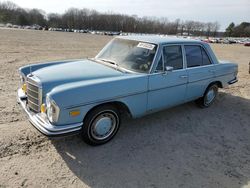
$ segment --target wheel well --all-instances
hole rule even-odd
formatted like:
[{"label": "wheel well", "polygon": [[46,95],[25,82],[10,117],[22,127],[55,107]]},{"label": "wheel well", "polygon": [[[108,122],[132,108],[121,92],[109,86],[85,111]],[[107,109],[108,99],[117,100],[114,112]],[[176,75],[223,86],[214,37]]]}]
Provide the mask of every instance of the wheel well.
[{"label": "wheel well", "polygon": [[84,118],[85,119],[90,112],[95,109],[101,106],[107,105],[111,105],[117,108],[120,113],[121,114],[123,115],[124,114],[131,117],[131,113],[129,109],[126,104],[122,103],[124,102],[115,101],[113,102],[108,102],[97,105],[90,109],[87,113]]},{"label": "wheel well", "polygon": [[211,83],[210,83],[207,88],[211,86],[212,85],[216,84],[219,88],[223,88],[223,86],[221,82],[219,81],[215,81]]},{"label": "wheel well", "polygon": [[223,88],[223,86],[221,82],[219,81],[213,81],[215,82],[211,82],[206,88],[203,95],[203,97],[210,86],[216,84],[219,88]]}]

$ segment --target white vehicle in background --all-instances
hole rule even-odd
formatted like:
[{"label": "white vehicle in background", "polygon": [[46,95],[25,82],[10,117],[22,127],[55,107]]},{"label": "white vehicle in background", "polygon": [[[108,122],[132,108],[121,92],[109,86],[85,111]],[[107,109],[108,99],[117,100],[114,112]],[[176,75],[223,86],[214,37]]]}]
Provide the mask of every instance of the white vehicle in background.
[{"label": "white vehicle in background", "polygon": [[12,28],[13,25],[11,23],[7,23],[6,26],[8,28]]}]

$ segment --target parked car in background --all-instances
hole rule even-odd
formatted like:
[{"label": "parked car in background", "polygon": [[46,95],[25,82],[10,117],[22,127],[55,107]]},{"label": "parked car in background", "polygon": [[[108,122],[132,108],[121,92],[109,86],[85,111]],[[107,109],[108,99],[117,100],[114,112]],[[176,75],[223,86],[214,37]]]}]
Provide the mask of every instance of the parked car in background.
[{"label": "parked car in background", "polygon": [[244,42],[244,46],[250,46],[250,42],[246,42],[245,44]]},{"label": "parked car in background", "polygon": [[24,26],[24,29],[31,29],[31,26]]},{"label": "parked car in background", "polygon": [[62,135],[75,132],[80,132],[85,142],[92,145],[98,145],[103,144],[111,140],[117,132],[121,123],[121,114],[126,113],[135,118],[180,104],[195,100],[198,105],[203,108],[209,107],[215,101],[219,88],[223,88],[238,81],[237,80],[238,65],[230,62],[218,60],[207,43],[195,40],[154,36],[124,36],[115,38],[105,46],[95,58],[80,60],[73,60],[54,62],[49,62],[24,66],[19,69],[21,80],[21,86],[18,90],[18,101],[27,114],[32,124],[42,133],[49,136]]},{"label": "parked car in background", "polygon": [[122,33],[120,32],[115,32],[107,31],[109,32],[104,32],[104,35],[113,36],[120,35]]},{"label": "parked car in background", "polygon": [[11,23],[7,23],[6,26],[8,28],[12,28],[13,25]]}]

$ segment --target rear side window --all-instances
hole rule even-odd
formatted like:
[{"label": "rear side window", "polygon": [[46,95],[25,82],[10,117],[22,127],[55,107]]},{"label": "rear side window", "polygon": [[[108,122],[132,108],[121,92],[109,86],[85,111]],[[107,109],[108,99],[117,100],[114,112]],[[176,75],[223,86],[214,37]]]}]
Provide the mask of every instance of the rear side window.
[{"label": "rear side window", "polygon": [[176,45],[172,46],[167,46],[163,48],[163,52],[164,64],[165,68],[167,66],[170,66],[174,68],[174,70],[182,69],[183,67],[183,66],[182,49],[180,45]]},{"label": "rear side window", "polygon": [[187,62],[187,66],[188,68],[193,67],[201,66],[203,65],[207,65],[211,64],[211,61],[210,61],[208,56],[204,49],[199,46],[191,45],[187,45],[186,47],[185,45],[186,58]]},{"label": "rear side window", "polygon": [[201,66],[202,64],[202,55],[201,51],[200,46],[185,46],[186,58],[187,62],[187,66],[188,68],[192,67]]}]

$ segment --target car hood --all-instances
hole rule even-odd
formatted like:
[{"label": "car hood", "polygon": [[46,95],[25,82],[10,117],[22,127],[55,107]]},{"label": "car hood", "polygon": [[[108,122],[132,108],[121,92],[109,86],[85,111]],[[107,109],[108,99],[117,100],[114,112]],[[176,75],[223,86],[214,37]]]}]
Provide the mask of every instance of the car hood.
[{"label": "car hood", "polygon": [[89,60],[83,60],[79,61],[76,61],[59,64],[57,64],[45,67],[32,72],[32,76],[33,75],[38,78],[43,89],[43,93],[47,93],[50,90],[56,86],[67,83],[80,81],[97,79],[114,77],[119,76],[125,75],[125,73],[123,73],[105,65],[97,63],[93,61]]}]

